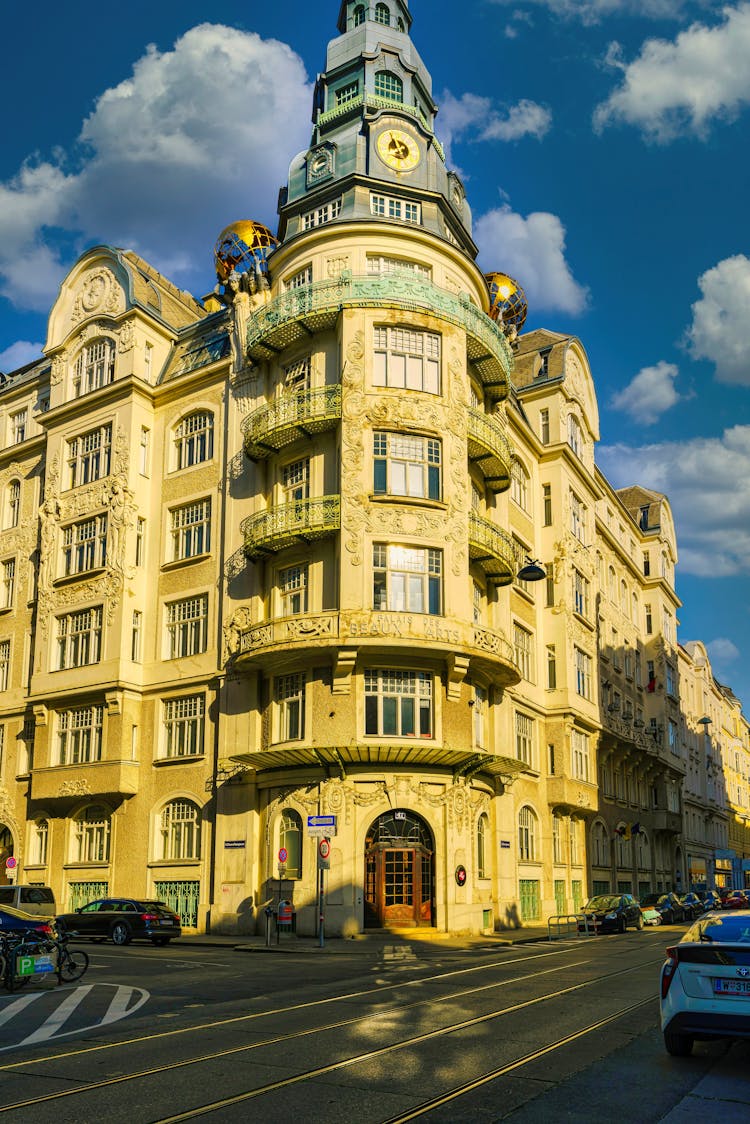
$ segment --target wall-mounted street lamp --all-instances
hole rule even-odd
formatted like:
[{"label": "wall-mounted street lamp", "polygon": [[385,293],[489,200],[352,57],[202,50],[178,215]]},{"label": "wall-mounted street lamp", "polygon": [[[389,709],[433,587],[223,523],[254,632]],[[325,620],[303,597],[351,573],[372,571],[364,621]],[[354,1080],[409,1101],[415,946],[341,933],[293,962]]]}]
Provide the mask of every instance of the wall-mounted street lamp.
[{"label": "wall-mounted street lamp", "polygon": [[545,580],[547,576],[546,570],[537,560],[533,560],[527,557],[525,565],[519,570],[517,576],[520,581],[530,582]]}]

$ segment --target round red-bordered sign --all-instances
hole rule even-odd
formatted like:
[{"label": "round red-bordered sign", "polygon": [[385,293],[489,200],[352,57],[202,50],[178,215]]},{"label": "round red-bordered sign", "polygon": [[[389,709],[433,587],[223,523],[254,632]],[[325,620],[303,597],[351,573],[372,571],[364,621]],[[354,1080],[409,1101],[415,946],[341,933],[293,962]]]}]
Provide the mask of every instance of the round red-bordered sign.
[{"label": "round red-bordered sign", "polygon": [[319,843],[319,854],[321,859],[326,860],[330,857],[330,843],[327,838],[322,838]]},{"label": "round red-bordered sign", "polygon": [[6,869],[15,869],[17,866],[17,858],[11,856],[6,859],[5,863]]},{"label": "round red-bordered sign", "polygon": [[278,859],[279,863],[284,864],[287,862],[288,856],[288,852],[286,848],[282,847],[278,853]]}]

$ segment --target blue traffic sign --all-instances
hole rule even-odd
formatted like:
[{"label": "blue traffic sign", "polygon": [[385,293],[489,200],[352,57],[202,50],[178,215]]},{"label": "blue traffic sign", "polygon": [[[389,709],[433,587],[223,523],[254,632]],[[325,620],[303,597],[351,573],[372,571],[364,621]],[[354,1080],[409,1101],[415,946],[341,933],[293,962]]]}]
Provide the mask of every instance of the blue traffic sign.
[{"label": "blue traffic sign", "polygon": [[317,815],[315,816],[307,816],[307,822],[308,828],[320,828],[325,827],[336,828],[336,815]]}]

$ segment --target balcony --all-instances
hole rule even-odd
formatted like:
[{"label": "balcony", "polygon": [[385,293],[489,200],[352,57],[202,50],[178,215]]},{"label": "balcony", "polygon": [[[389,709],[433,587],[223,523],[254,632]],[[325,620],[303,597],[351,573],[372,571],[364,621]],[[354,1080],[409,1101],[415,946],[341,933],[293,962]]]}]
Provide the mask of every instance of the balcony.
[{"label": "balcony", "polygon": [[253,561],[300,543],[308,544],[336,533],[340,530],[340,497],[336,495],[306,499],[275,507],[251,516],[242,522],[241,527],[244,538],[244,551],[247,558]]},{"label": "balcony", "polygon": [[497,420],[477,409],[470,408],[468,412],[468,460],[477,466],[484,476],[485,483],[492,492],[499,492],[507,490],[510,484],[511,449],[502,425]]},{"label": "balcony", "polygon": [[285,447],[302,438],[309,438],[322,432],[336,428],[341,418],[341,385],[333,385],[283,396],[271,403],[261,407],[248,416],[242,423],[245,453],[251,460],[262,460]]},{"label": "balcony", "polygon": [[34,768],[32,772],[30,799],[37,801],[50,801],[60,799],[80,798],[88,796],[99,797],[132,796],[138,792],[139,764],[131,760],[104,761],[39,768]]},{"label": "balcony", "polygon": [[509,535],[493,524],[471,512],[469,522],[469,553],[471,561],[480,566],[484,572],[488,582],[498,586],[510,585],[516,576],[517,563],[512,541]]},{"label": "balcony", "polygon": [[682,819],[681,814],[661,809],[662,810],[655,810],[652,815],[652,825],[653,829],[667,832],[673,834],[680,834],[682,831]]},{"label": "balcony", "polygon": [[280,294],[256,311],[249,319],[247,329],[247,354],[252,361],[261,362],[277,358],[280,352],[317,332],[332,329],[343,309],[356,307],[395,309],[432,314],[466,331],[467,358],[474,366],[488,396],[500,399],[507,397],[513,360],[511,350],[502,329],[465,296],[457,295],[416,274],[405,272],[382,277],[378,275],[354,276],[346,270],[336,279],[299,287]]},{"label": "balcony", "polygon": [[547,802],[550,806],[559,808],[568,812],[583,812],[596,810],[598,790],[596,785],[586,781],[571,778],[564,776],[552,776],[547,779]]}]

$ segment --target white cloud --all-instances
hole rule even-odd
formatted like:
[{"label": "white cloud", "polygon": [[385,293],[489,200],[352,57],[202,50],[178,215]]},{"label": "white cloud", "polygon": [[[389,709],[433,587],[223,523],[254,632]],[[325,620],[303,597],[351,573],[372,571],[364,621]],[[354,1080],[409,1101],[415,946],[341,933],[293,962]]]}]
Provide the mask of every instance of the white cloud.
[{"label": "white cloud", "polygon": [[628,414],[639,424],[647,426],[655,424],[664,413],[682,400],[674,385],[679,373],[678,368],[674,365],[661,360],[656,365],[644,368],[635,376],[629,384],[611,398],[611,406]]},{"label": "white cloud", "polygon": [[693,320],[687,332],[688,348],[695,359],[707,359],[715,365],[717,378],[723,382],[750,386],[750,318],[747,313],[750,306],[750,259],[741,254],[720,262],[701,276],[697,281],[703,297],[692,306]]},{"label": "white cloud", "polygon": [[531,6],[545,8],[555,15],[567,19],[577,20],[586,25],[595,24],[606,18],[616,16],[630,16],[653,19],[679,18],[688,6],[689,0],[492,0],[499,5],[517,8],[524,3]]},{"label": "white cloud", "polygon": [[565,229],[557,215],[543,212],[532,213],[525,217],[513,211],[510,205],[506,204],[480,217],[475,224],[475,235],[482,250],[481,257],[484,269],[501,270],[515,277],[525,290],[531,306],[576,315],[585,311],[588,301],[588,290],[575,280],[565,256]]},{"label": "white cloud", "polygon": [[7,374],[42,357],[43,342],[17,341],[0,353],[0,372]]},{"label": "white cloud", "polygon": [[597,459],[604,472],[617,488],[637,483],[667,494],[675,515],[681,569],[699,576],[727,576],[750,573],[750,425],[738,425],[727,430],[719,437],[649,444],[640,446],[621,444],[599,447]]},{"label": "white cloud", "polygon": [[608,52],[608,62],[622,72],[622,83],[594,112],[594,126],[599,131],[608,125],[621,122],[640,127],[648,138],[663,143],[681,135],[694,134],[703,137],[716,119],[732,120],[750,100],[750,69],[747,64],[750,47],[750,3],[743,2],[734,7],[723,7],[723,23],[710,27],[696,22],[678,34],[675,40],[649,39],[643,45],[637,59],[624,64],[616,46]]},{"label": "white cloud", "polygon": [[719,637],[707,643],[706,646],[712,665],[716,665],[717,667],[731,663],[740,658],[741,652],[737,647],[729,638]]},{"label": "white cloud", "polygon": [[77,146],[47,162],[27,162],[13,179],[0,186],[0,292],[20,305],[46,310],[68,262],[55,248],[62,239],[76,252],[92,241],[104,240],[136,249],[161,269],[173,271],[179,284],[204,283],[212,276],[212,247],[222,227],[238,217],[273,222],[278,188],[287,178],[289,156],[310,142],[309,110],[311,91],[302,61],[287,45],[224,26],[205,24],[191,29],[166,53],[151,47],[135,64],[131,78],[104,92],[83,124]]},{"label": "white cloud", "polygon": [[441,99],[440,116],[441,139],[450,155],[452,144],[457,140],[480,141],[513,141],[528,136],[538,139],[543,138],[551,127],[552,115],[547,108],[526,98],[498,113],[493,100],[466,92],[458,99],[447,90]]}]

